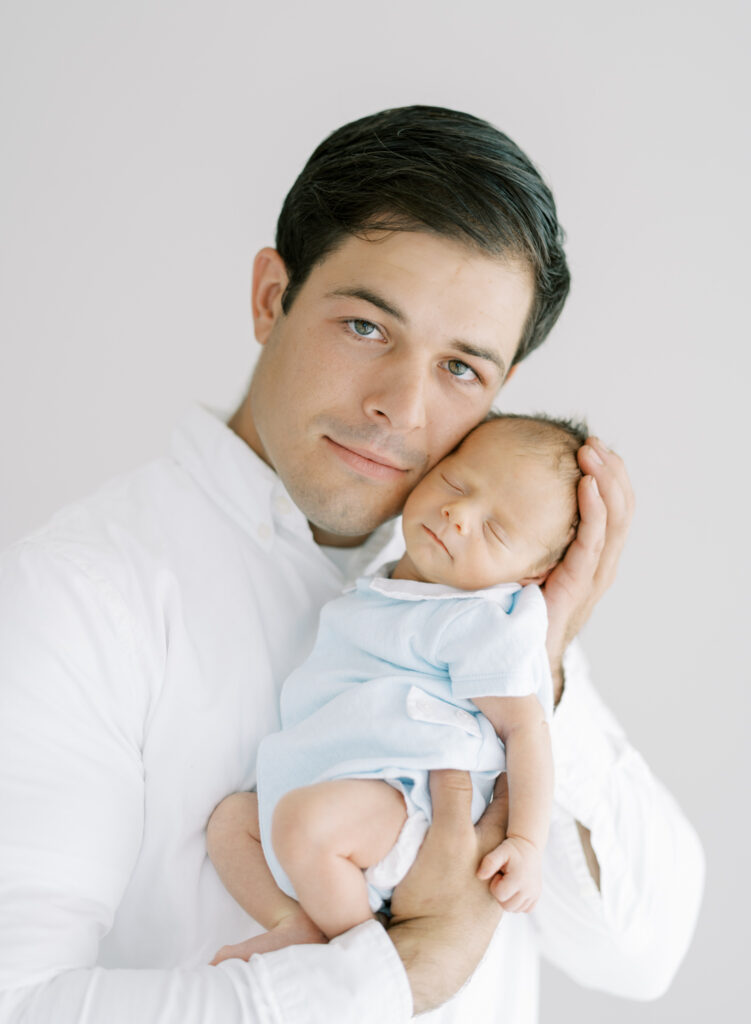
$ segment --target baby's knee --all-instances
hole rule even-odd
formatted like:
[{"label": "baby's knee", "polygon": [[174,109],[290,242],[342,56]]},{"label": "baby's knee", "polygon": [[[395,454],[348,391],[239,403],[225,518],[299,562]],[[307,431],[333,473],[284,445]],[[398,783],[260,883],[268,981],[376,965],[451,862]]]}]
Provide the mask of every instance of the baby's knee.
[{"label": "baby's knee", "polygon": [[252,832],[257,826],[257,798],[255,793],[237,792],[223,799],[212,812],[206,827],[208,852],[210,856],[214,845],[224,840],[228,835],[232,835],[238,832]]},{"label": "baby's knee", "polygon": [[277,855],[281,860],[304,859],[314,851],[323,852],[331,846],[333,839],[324,802],[318,799],[315,786],[290,791],[281,798],[275,808],[272,821],[272,842]]}]

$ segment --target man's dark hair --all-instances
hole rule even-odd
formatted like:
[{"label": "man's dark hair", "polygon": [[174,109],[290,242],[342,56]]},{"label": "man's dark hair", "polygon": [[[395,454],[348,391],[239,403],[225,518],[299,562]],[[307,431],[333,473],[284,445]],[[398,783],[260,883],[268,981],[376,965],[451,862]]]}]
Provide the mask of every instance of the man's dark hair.
[{"label": "man's dark hair", "polygon": [[459,241],[487,255],[523,260],[533,271],[535,280],[534,302],[513,362],[517,363],[541,344],[558,318],[569,289],[569,273],[562,246],[563,238],[552,194],[531,162],[515,143],[489,123],[465,113],[429,106],[408,106],[370,115],[339,128],[316,148],[286,198],[277,225],[276,245],[290,278],[281,303],[286,314],[313,267],[337,248],[347,235],[361,235],[375,228],[391,230],[427,230]]}]

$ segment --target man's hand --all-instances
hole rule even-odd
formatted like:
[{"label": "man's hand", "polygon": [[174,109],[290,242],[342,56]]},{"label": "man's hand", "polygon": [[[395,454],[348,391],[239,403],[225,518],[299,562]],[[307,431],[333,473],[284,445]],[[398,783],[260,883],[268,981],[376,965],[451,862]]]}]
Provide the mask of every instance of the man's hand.
[{"label": "man's hand", "polygon": [[563,560],[551,573],[542,588],[547,603],[548,619],[547,647],[554,683],[556,704],[560,698],[563,684],[562,660],[565,649],[587,620],[594,606],[614,580],[619,559],[633,514],[634,496],[627,473],[621,459],[596,438],[590,437],[577,456],[584,476],[578,487],[580,522],[577,533]]},{"label": "man's hand", "polygon": [[508,797],[505,773],[499,776],[492,803],[476,826],[472,826],[470,813],[472,789],[469,775],[458,770],[431,771],[430,779],[433,821],[412,868],[392,894],[389,934],[407,971],[413,996],[415,1014],[440,1006],[460,989],[480,962],[503,912],[486,882],[477,878],[477,869],[484,855],[503,842],[508,814]]}]

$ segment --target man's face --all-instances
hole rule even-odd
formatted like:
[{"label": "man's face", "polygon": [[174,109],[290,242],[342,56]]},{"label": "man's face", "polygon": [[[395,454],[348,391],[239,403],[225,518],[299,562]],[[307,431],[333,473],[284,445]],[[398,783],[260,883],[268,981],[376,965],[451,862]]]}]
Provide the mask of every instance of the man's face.
[{"label": "man's face", "polygon": [[427,471],[485,416],[513,360],[533,299],[532,273],[523,265],[478,255],[452,240],[422,232],[378,232],[367,239],[351,237],[312,271],[285,316],[280,308],[284,279],[278,286],[262,281],[274,273],[274,263],[257,259],[254,298],[257,336],[263,347],[246,403],[250,416],[245,438],[279,474],[292,498],[308,518],[318,539],[331,544],[333,535],[359,538],[399,513],[409,492]]}]

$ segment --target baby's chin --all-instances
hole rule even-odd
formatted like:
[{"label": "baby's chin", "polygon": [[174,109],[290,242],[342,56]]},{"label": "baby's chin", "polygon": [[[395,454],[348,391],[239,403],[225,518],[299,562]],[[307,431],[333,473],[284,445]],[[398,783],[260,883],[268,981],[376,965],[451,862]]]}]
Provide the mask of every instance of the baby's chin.
[{"label": "baby's chin", "polygon": [[424,574],[422,577],[425,582],[452,587],[457,590],[476,591],[488,589],[499,584],[516,582],[516,580],[495,577],[491,579],[479,577],[470,573],[454,572],[445,574],[437,573]]}]

